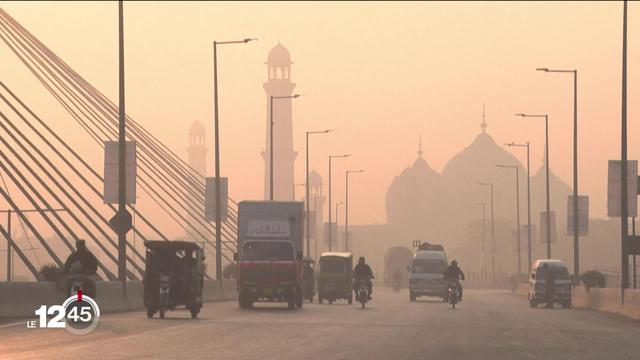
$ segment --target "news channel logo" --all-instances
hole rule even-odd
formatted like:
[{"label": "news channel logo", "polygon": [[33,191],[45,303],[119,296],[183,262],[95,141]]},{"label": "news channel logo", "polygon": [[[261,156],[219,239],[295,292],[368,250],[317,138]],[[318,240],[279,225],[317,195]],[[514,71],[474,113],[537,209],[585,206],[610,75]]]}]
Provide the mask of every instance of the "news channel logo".
[{"label": "news channel logo", "polygon": [[27,322],[27,328],[58,329],[64,329],[74,335],[84,335],[93,331],[97,326],[100,320],[100,310],[98,304],[89,296],[84,295],[78,290],[78,294],[69,297],[60,305],[51,305],[53,306],[42,305],[35,311],[35,315],[39,318],[36,320],[31,320]]}]

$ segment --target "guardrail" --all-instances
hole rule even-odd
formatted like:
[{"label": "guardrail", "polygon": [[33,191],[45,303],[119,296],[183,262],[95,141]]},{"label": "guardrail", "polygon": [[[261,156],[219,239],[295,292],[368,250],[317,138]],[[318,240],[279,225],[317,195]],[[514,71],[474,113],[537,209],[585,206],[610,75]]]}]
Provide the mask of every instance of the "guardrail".
[{"label": "guardrail", "polygon": [[[0,284],[0,319],[7,318],[17,318],[34,316],[34,311],[42,305],[61,304],[68,296],[65,292],[57,289],[55,283],[49,282],[5,282]],[[96,300],[102,313],[140,310],[144,309],[142,294],[143,294],[143,285],[141,281],[127,281],[124,288],[121,282],[97,281],[96,286]],[[205,280],[203,290],[203,302],[227,301],[237,299],[236,280],[224,280],[222,292],[216,280]]]}]

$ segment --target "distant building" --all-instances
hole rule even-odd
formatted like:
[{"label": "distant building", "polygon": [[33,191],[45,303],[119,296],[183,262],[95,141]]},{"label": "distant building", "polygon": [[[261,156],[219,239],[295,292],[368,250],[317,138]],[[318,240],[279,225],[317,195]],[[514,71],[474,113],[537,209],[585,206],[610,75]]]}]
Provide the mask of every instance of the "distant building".
[{"label": "distant building", "polygon": [[[188,134],[189,140],[187,150],[189,166],[199,174],[205,177],[207,173],[207,164],[206,160],[207,156],[206,139],[206,132],[203,124],[196,120],[191,126]],[[190,214],[191,213],[204,215],[204,207],[195,205],[201,203],[202,200],[198,197],[204,197],[204,193],[198,194],[199,189],[193,187],[187,196],[189,197],[187,202]],[[187,230],[186,239],[193,240],[193,236],[190,234],[196,234],[196,229],[191,226]]]},{"label": "distant building", "polygon": [[[297,153],[293,147],[292,103],[292,99],[275,99],[273,103],[273,135],[274,143],[273,156],[274,200],[291,200],[292,189],[294,182],[294,163]],[[270,112],[270,96],[291,96],[296,84],[291,81],[291,68],[292,62],[288,50],[279,43],[268,53],[267,68],[268,81],[263,84],[267,96],[266,131],[265,150],[261,153],[265,163],[264,178],[264,198],[269,200],[270,194]]]}]

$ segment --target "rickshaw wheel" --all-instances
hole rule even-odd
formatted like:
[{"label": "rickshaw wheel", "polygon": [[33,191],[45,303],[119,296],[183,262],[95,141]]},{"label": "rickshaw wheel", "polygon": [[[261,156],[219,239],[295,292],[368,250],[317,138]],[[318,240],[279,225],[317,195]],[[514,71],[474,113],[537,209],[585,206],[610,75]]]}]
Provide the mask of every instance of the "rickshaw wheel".
[{"label": "rickshaw wheel", "polygon": [[198,315],[198,311],[194,310],[190,310],[191,314],[191,318],[194,319],[196,319]]},{"label": "rickshaw wheel", "polygon": [[155,314],[155,310],[151,309],[147,309],[147,317],[149,318],[153,318],[154,314]]},{"label": "rickshaw wheel", "polygon": [[160,309],[159,311],[159,315],[161,319],[164,319],[165,317],[165,311],[167,310],[163,309]]},{"label": "rickshaw wheel", "polygon": [[349,295],[348,300],[348,304],[351,305],[353,301],[353,296],[351,295]]}]

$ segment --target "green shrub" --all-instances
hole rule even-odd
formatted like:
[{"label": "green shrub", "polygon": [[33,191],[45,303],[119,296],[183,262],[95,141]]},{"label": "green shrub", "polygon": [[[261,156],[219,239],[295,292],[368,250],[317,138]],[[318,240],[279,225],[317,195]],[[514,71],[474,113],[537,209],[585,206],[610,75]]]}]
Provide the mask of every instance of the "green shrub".
[{"label": "green shrub", "polygon": [[605,275],[600,272],[595,270],[590,270],[580,275],[580,279],[588,291],[591,288],[604,288],[606,285]]},{"label": "green shrub", "polygon": [[62,269],[55,264],[51,263],[50,264],[46,264],[41,267],[39,271],[42,276],[43,276],[44,280],[44,281],[57,282],[57,281],[60,276],[62,272]]}]

